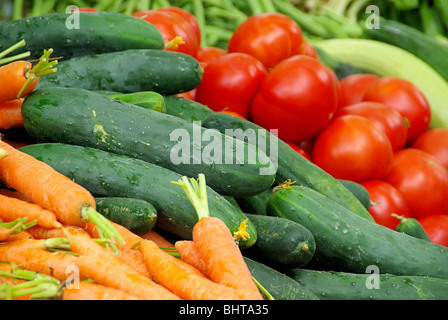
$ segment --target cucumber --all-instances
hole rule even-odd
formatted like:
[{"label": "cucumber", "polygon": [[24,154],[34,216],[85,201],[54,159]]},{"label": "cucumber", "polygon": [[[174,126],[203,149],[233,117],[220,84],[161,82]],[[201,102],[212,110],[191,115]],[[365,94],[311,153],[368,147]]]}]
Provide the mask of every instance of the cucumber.
[{"label": "cucumber", "polygon": [[[68,177],[88,190],[96,197],[122,197],[145,200],[153,205],[157,211],[156,227],[184,239],[191,239],[192,228],[197,221],[197,214],[183,190],[178,186],[170,182],[180,180],[181,175],[159,166],[137,159],[92,148],[58,143],[41,143],[22,147],[20,150],[46,163],[62,174]],[[248,218],[240,211],[212,189],[207,187],[208,200],[211,215],[221,218],[233,233],[238,230],[240,224]],[[250,238],[246,240],[239,240],[240,248],[247,248],[255,243],[257,236],[256,231],[250,219],[247,228]]]},{"label": "cucumber", "polygon": [[402,216],[399,216],[395,214],[391,214],[396,217],[401,220],[400,221],[395,230],[417,238],[422,239],[429,241],[431,241],[429,237],[423,228],[419,221],[413,218],[406,218]]},{"label": "cucumber", "polygon": [[166,96],[165,99],[166,113],[183,119],[191,122],[196,121],[202,121],[209,115],[215,111],[202,104],[198,102],[186,99],[181,97],[171,96]]},{"label": "cucumber", "polygon": [[149,49],[131,49],[125,51],[105,53],[71,58],[58,63],[57,72],[40,78],[36,89],[52,86],[57,87],[69,87],[82,88],[94,91],[102,90],[128,93],[146,91],[153,91],[165,95],[176,94],[192,90],[201,82],[203,70],[198,61],[189,55],[172,51]]},{"label": "cucumber", "polygon": [[[275,300],[320,300],[316,295],[296,281],[288,276],[269,267],[261,263],[244,256],[244,259],[252,275],[269,293]],[[263,293],[262,293],[264,298],[269,298]]]},{"label": "cucumber", "polygon": [[372,204],[370,196],[367,190],[360,184],[356,182],[348,180],[340,179],[337,180],[342,183],[348,190],[352,192],[355,197],[360,201],[367,210],[372,206]]},{"label": "cucumber", "polygon": [[268,201],[272,194],[272,190],[273,189],[269,188],[264,191],[256,195],[248,197],[237,198],[235,199],[244,213],[245,212],[251,214],[263,215],[267,215],[266,210],[266,205]]},{"label": "cucumber", "polygon": [[359,274],[343,272],[327,271],[321,271],[302,269],[292,269],[284,272],[322,300],[448,300],[448,280],[430,277],[416,276],[400,276],[389,274]]},{"label": "cucumber", "polygon": [[[78,56],[134,49],[164,49],[164,41],[160,32],[151,24],[129,15],[109,12],[88,13],[80,12],[77,16],[65,13],[54,13],[2,22],[0,26],[0,52],[23,39],[26,41],[26,45],[14,52],[19,53],[30,51],[30,59],[38,59],[42,54],[44,49],[54,48],[53,57],[62,57],[62,61]],[[78,28],[69,28],[72,22],[79,22]],[[76,17],[80,18],[76,21]]]},{"label": "cucumber", "polygon": [[268,202],[267,207],[268,214],[293,220],[301,224],[312,232],[316,242],[315,259],[336,267],[338,271],[365,273],[368,268],[374,266],[382,273],[401,275],[425,276],[448,279],[448,248],[424,240],[418,239],[374,223],[362,218],[323,195],[305,186],[292,186],[288,189],[281,189],[275,192]]},{"label": "cucumber", "polygon": [[[90,147],[125,155],[159,165],[183,175],[196,178],[200,172],[206,175],[208,185],[221,194],[231,196],[244,196],[256,194],[271,186],[275,177],[273,170],[267,174],[260,174],[261,170],[270,164],[269,158],[254,147],[215,131],[208,130],[176,117],[113,99],[105,95],[83,89],[72,88],[49,87],[35,91],[26,98],[22,106],[22,114],[26,131],[39,142],[58,142]],[[209,140],[218,143],[202,142],[207,133],[211,134]],[[235,150],[227,150],[226,145],[235,145]],[[203,144],[200,150],[198,145]]]},{"label": "cucumber", "polygon": [[95,199],[97,211],[110,220],[121,225],[138,235],[143,235],[153,229],[157,219],[157,211],[152,204],[144,200],[119,197],[97,197]]},{"label": "cucumber", "polygon": [[144,92],[139,92],[123,94],[116,93],[114,94],[108,94],[109,97],[128,103],[137,105],[141,107],[145,108],[164,113],[166,112],[165,100],[163,96],[155,92],[151,91],[142,91]]},{"label": "cucumber", "polygon": [[315,241],[311,232],[301,225],[291,220],[279,217],[249,214],[245,215],[251,220],[255,227],[257,232],[257,242],[248,249],[244,250],[244,255],[273,268],[280,270],[288,268],[298,268],[306,265],[311,261],[316,249]]},{"label": "cucumber", "polygon": [[[297,184],[302,184],[308,186],[332,199],[370,221],[374,221],[370,214],[359,200],[341,183],[329,174],[299,154],[288,145],[266,130],[250,121],[242,119],[223,113],[214,113],[207,117],[202,123],[203,127],[216,129],[225,134],[227,129],[232,130],[229,134],[233,132],[234,136],[241,139],[247,138],[235,130],[239,129],[250,137],[250,132],[256,132],[260,137],[262,132],[266,137],[266,141],[265,148],[261,150],[266,153],[277,166],[277,171],[275,181],[276,184],[281,184],[289,179]],[[249,139],[248,143],[257,144],[261,141],[249,141],[254,139]],[[275,147],[271,152],[271,145]]]}]

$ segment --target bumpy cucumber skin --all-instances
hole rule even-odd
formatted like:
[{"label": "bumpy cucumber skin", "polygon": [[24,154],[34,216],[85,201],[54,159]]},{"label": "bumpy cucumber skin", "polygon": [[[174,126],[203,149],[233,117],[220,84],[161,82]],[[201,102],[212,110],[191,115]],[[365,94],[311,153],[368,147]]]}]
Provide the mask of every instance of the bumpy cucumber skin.
[{"label": "bumpy cucumber skin", "polygon": [[322,271],[302,269],[292,269],[284,272],[289,276],[298,282],[317,296],[322,300],[448,300],[448,280],[421,276],[400,276],[388,274],[380,274],[376,275],[371,273],[358,274],[352,273],[329,271]]},{"label": "bumpy cucumber skin", "polygon": [[272,194],[272,190],[273,189],[269,188],[264,191],[256,195],[248,197],[237,198],[235,199],[243,211],[250,214],[267,215],[266,210],[266,205],[268,201]]},{"label": "bumpy cucumber skin", "polygon": [[97,211],[110,220],[121,225],[138,235],[143,235],[149,232],[155,225],[157,218],[157,210],[149,202],[139,199],[116,197],[97,197],[95,199]]},{"label": "bumpy cucumber skin", "polygon": [[[266,146],[266,154],[271,157],[276,155],[271,155],[269,138],[278,140],[278,158],[273,162],[278,162],[278,166],[275,181],[276,184],[281,184],[288,180],[295,181],[295,184],[308,186],[334,200],[361,216],[373,222],[374,220],[368,211],[358,199],[344,186],[340,182],[311,162],[300,155],[287,144],[268,132]],[[260,132],[257,130],[266,130],[252,122],[223,113],[214,113],[205,119],[202,124],[205,128],[214,128],[224,133],[226,129],[241,129],[244,131],[251,129]]]},{"label": "bumpy cucumber skin", "polygon": [[362,218],[312,189],[302,186],[292,186],[288,189],[279,190],[268,200],[267,211],[269,215],[280,216],[300,223],[312,232],[316,242],[315,260],[337,268],[341,271],[364,273],[369,266],[376,266],[380,273],[388,273],[398,275],[420,275],[448,279],[448,248],[400,233]]},{"label": "bumpy cucumber skin", "polygon": [[70,19],[70,14],[64,13],[55,13],[7,21],[0,24],[0,52],[23,39],[26,41],[26,45],[14,52],[19,53],[27,51],[31,52],[31,59],[39,58],[43,54],[43,50],[51,48],[55,51],[51,57],[62,57],[61,61],[79,56],[133,49],[164,49],[164,42],[161,33],[152,25],[140,19],[128,15],[109,12],[87,13],[79,12],[79,28],[68,28],[72,21],[78,22]]},{"label": "bumpy cucumber skin", "polygon": [[166,96],[165,99],[166,113],[183,119],[191,122],[196,121],[203,121],[206,117],[214,112],[213,110],[202,104],[198,102],[179,97],[173,96]]},{"label": "bumpy cucumber skin", "polygon": [[288,219],[277,217],[249,214],[245,214],[254,224],[257,231],[257,242],[250,248],[245,250],[244,254],[249,257],[255,260],[263,263],[275,269],[296,268],[304,266],[310,262],[316,249],[315,241],[311,232],[300,224]]},{"label": "bumpy cucumber skin", "polygon": [[[199,154],[199,158],[193,147],[197,144],[195,135],[202,134],[206,129],[195,126],[191,123],[173,116],[118,101],[107,96],[82,89],[50,87],[35,91],[27,97],[22,106],[22,114],[26,131],[39,142],[53,142],[66,143],[96,148],[141,159],[194,178],[201,172],[207,177],[207,184],[220,194],[231,196],[246,196],[256,194],[271,186],[275,177],[275,171],[270,174],[260,174],[260,168],[270,160],[264,153],[258,153],[253,146],[228,137],[215,131],[213,139],[220,141],[223,150],[216,150],[214,156],[220,158],[209,163],[205,163],[206,154]],[[181,143],[171,137],[176,131],[183,135],[179,136],[190,152],[186,159],[186,163],[177,163],[171,159]],[[231,155],[223,147],[229,142],[237,146]],[[238,151],[240,147],[254,156],[250,157]],[[225,163],[227,159],[233,160],[231,164]],[[205,141],[202,148],[209,144]],[[251,148],[255,152],[249,152]]]},{"label": "bumpy cucumber skin", "polygon": [[[280,272],[261,263],[247,257],[243,257],[253,277],[272,295],[275,300],[320,300],[315,294],[290,277]],[[268,299],[265,295],[264,299]]]},{"label": "bumpy cucumber skin", "polygon": [[367,210],[372,206],[372,204],[370,196],[367,190],[360,184],[356,182],[348,180],[338,179],[338,181],[344,185],[363,205]]},{"label": "bumpy cucumber skin", "polygon": [[429,237],[423,228],[419,221],[413,218],[402,218],[399,224],[397,225],[396,230],[397,232],[401,232],[411,236],[429,241],[431,241]]},{"label": "bumpy cucumber skin", "polygon": [[[56,143],[42,143],[29,145],[21,148],[20,150],[46,163],[62,174],[73,180],[87,189],[96,197],[124,197],[142,199],[152,204],[157,209],[157,219],[156,226],[172,234],[184,239],[191,239],[192,228],[197,221],[197,213],[184,192],[180,187],[171,183],[180,179],[181,175],[159,166],[137,159],[92,148]],[[247,217],[240,211],[217,193],[207,186],[210,215],[222,218],[233,234]],[[257,238],[256,230],[249,219],[247,230],[251,239],[238,241],[240,248],[247,248],[254,244]]]},{"label": "bumpy cucumber skin", "polygon": [[202,78],[203,70],[198,61],[191,56],[181,53],[164,50],[144,49],[131,49],[125,51],[105,53],[72,58],[58,63],[57,72],[40,78],[37,89],[50,86],[57,87],[66,87],[81,88],[96,91],[116,91],[124,93],[147,91],[154,91],[160,94],[169,95],[185,92],[196,88]]}]

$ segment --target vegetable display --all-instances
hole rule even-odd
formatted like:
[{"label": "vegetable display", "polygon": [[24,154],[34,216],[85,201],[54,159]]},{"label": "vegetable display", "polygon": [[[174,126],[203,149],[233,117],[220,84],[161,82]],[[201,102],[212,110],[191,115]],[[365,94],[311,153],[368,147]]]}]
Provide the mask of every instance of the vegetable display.
[{"label": "vegetable display", "polygon": [[[0,4],[0,71],[0,300],[174,300],[168,311],[184,315],[199,311],[181,300],[234,301],[245,314],[273,314],[269,301],[360,300],[448,300],[448,13],[448,7],[444,0],[249,0],[156,0],[152,1],[62,0],[27,2],[17,0]],[[208,316],[223,310],[210,308]]]}]

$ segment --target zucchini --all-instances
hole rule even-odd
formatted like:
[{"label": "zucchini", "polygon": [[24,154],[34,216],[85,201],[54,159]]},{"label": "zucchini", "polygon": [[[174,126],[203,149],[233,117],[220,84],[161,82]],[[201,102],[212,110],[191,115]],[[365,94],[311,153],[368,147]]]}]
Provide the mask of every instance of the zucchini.
[{"label": "zucchini", "polygon": [[355,197],[360,201],[367,210],[372,206],[372,204],[370,196],[367,190],[359,183],[353,181],[341,179],[338,179],[348,190],[352,192]]},{"label": "zucchini", "polygon": [[[275,300],[320,300],[316,295],[296,281],[288,276],[280,272],[261,263],[247,257],[243,257],[252,275],[269,293]],[[264,299],[269,298],[262,292]]]},{"label": "zucchini", "polygon": [[209,115],[215,111],[202,104],[198,102],[186,99],[181,97],[171,96],[166,96],[165,99],[166,113],[183,119],[191,122],[196,121],[202,121]]},{"label": "zucchini", "polygon": [[153,229],[157,219],[157,211],[152,204],[144,200],[140,199],[117,197],[97,197],[95,199],[97,211],[110,220],[121,225],[134,233],[138,235],[143,235]]},{"label": "zucchini", "polygon": [[145,108],[164,113],[166,112],[165,100],[163,96],[155,92],[151,91],[146,91],[142,92],[139,92],[123,94],[118,93],[112,94],[108,94],[109,97],[128,103],[136,105]]},{"label": "zucchini", "polygon": [[292,186],[288,189],[281,189],[275,192],[268,202],[267,207],[268,214],[293,220],[301,224],[312,232],[316,242],[315,259],[343,271],[358,273],[365,273],[368,268],[374,266],[382,273],[388,273],[398,275],[424,276],[448,279],[448,248],[420,239],[415,238],[377,224],[362,218],[321,194],[304,186]]},{"label": "zucchini", "polygon": [[[266,136],[266,143],[263,151],[268,155],[277,166],[277,171],[275,181],[278,185],[283,183],[289,179],[297,184],[302,184],[310,187],[334,200],[370,221],[374,221],[370,214],[363,205],[343,184],[326,172],[299,154],[287,144],[263,128],[250,121],[242,119],[223,113],[214,113],[207,117],[202,123],[203,127],[216,129],[223,133],[234,134],[235,137],[244,140],[255,145],[261,142],[250,138],[250,132],[258,133],[258,136]],[[247,133],[247,135],[239,134],[237,130],[242,130],[242,133]],[[275,148],[271,151],[271,146]]]},{"label": "zucchini", "polygon": [[303,226],[291,220],[283,218],[264,215],[245,214],[251,220],[255,227],[257,232],[257,242],[248,249],[244,250],[244,255],[275,269],[298,268],[306,265],[311,261],[316,249],[315,241],[311,232]]},{"label": "zucchini", "polygon": [[[44,49],[54,48],[54,57],[60,57],[64,60],[79,56],[133,49],[164,49],[164,41],[160,32],[151,24],[129,15],[109,12],[88,13],[80,12],[78,16],[80,21],[71,20],[71,14],[63,13],[54,13],[2,22],[0,26],[0,52],[23,39],[27,42],[25,46],[16,51],[18,53],[30,51],[32,59],[38,59],[42,54]],[[67,25],[71,25],[70,21],[79,22],[78,28],[68,28]]]},{"label": "zucchini", "polygon": [[[22,114],[26,131],[39,142],[58,142],[90,147],[125,155],[159,165],[183,175],[195,177],[200,173],[206,174],[208,185],[220,194],[232,196],[244,196],[256,194],[271,186],[275,177],[273,170],[267,174],[260,174],[261,169],[270,165],[269,158],[253,146],[223,135],[216,131],[208,130],[176,117],[119,101],[102,94],[82,89],[74,88],[47,87],[33,92],[25,100],[22,106]],[[218,145],[206,142],[202,143],[206,133],[210,134],[209,141],[218,142]],[[235,146],[235,150],[225,148],[228,144]],[[203,144],[202,149],[197,149],[198,144]],[[213,156],[208,156],[214,152]]]},{"label": "zucchini", "polygon": [[172,51],[149,49],[132,49],[124,51],[105,53],[71,58],[58,63],[57,72],[40,78],[36,89],[52,86],[57,87],[67,87],[82,88],[94,91],[115,91],[125,93],[152,91],[165,95],[176,94],[192,90],[201,82],[203,70],[198,61],[189,55]]},{"label": "zucchini", "polygon": [[431,122],[430,126],[433,128],[448,128],[448,108],[446,108],[446,102],[448,99],[448,83],[440,74],[424,61],[411,53],[396,46],[384,43],[376,40],[364,39],[332,39],[318,42],[315,45],[333,57],[343,62],[348,63],[369,73],[372,73],[384,77],[391,76],[406,79],[418,87],[425,95],[431,107]]},{"label": "zucchini", "polygon": [[448,300],[448,280],[421,276],[400,276],[389,274],[375,274],[369,273],[359,274],[343,272],[327,271],[321,271],[302,269],[293,269],[285,271],[285,273],[312,292],[322,300]]},{"label": "zucchini", "polygon": [[391,214],[396,217],[401,220],[400,221],[395,230],[417,238],[422,239],[429,241],[431,241],[429,237],[423,228],[419,221],[414,218],[408,218],[394,214]]},{"label": "zucchini", "polygon": [[[159,166],[137,159],[92,148],[58,143],[41,143],[22,147],[20,150],[46,163],[62,174],[68,177],[88,190],[96,197],[122,197],[145,200],[153,205],[157,212],[156,227],[183,239],[191,239],[192,228],[197,221],[197,214],[183,190],[178,186],[170,182],[180,180],[181,175]],[[242,222],[248,219],[245,215],[212,189],[207,187],[208,200],[211,215],[221,218],[227,225],[232,233],[237,231]],[[257,237],[256,230],[249,219],[247,231],[250,237],[246,240],[239,240],[240,248],[247,248],[255,243]]]}]

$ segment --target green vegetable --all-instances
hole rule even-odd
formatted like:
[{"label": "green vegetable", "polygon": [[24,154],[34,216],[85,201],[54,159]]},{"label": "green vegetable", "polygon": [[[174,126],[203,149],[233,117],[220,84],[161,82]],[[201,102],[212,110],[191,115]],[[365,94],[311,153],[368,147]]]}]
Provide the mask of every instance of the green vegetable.
[{"label": "green vegetable", "polygon": [[272,190],[273,189],[269,188],[264,191],[256,195],[248,197],[237,198],[235,199],[243,211],[251,214],[266,215],[266,205],[268,201],[272,194]]},{"label": "green vegetable", "polygon": [[427,234],[423,228],[419,221],[413,218],[408,218],[394,214],[391,214],[394,216],[399,219],[400,219],[400,223],[397,225],[396,230],[397,232],[401,232],[411,236],[429,241],[431,241]]},{"label": "green vegetable", "polygon": [[[96,148],[136,158],[159,165],[183,175],[192,176],[202,173],[207,175],[208,185],[221,194],[232,196],[246,196],[260,193],[271,186],[275,177],[275,169],[262,173],[261,168],[269,169],[270,161],[268,157],[253,146],[231,138],[214,131],[204,129],[192,123],[170,115],[146,109],[111,98],[105,95],[82,89],[71,88],[48,87],[34,92],[27,97],[22,106],[25,130],[39,142],[54,142],[67,143]],[[195,146],[203,144],[203,150]],[[227,149],[228,145],[232,146],[236,149]],[[208,142],[211,140],[219,144],[215,144]],[[207,141],[206,134],[211,134]]]},{"label": "green vegetable", "polygon": [[[180,180],[181,175],[162,167],[137,159],[92,148],[58,143],[41,143],[30,145],[20,148],[20,150],[46,163],[62,174],[68,177],[88,190],[96,197],[122,197],[145,200],[153,205],[157,211],[156,227],[167,232],[184,239],[191,239],[192,228],[197,221],[197,213],[182,189],[170,182]],[[212,189],[207,186],[208,201],[211,215],[221,218],[227,225],[232,233],[236,232],[244,220],[248,219],[245,215]],[[240,248],[248,248],[256,242],[257,236],[254,226],[249,219],[247,228],[250,238],[246,240],[239,240]]]},{"label": "green vegetable", "polygon": [[367,210],[371,207],[372,204],[370,196],[367,190],[360,184],[356,182],[348,180],[340,179],[337,180],[342,183],[348,190],[352,192],[357,199],[362,203]]},{"label": "green vegetable", "polygon": [[190,122],[197,121],[201,121],[205,119],[209,115],[215,112],[203,104],[198,102],[179,97],[171,96],[165,96],[166,113],[180,118]]},{"label": "green vegetable", "polygon": [[116,197],[97,197],[95,199],[97,211],[110,220],[128,229],[138,235],[143,235],[149,232],[155,225],[157,217],[157,211],[152,204],[144,200],[139,199]]},{"label": "green vegetable", "polygon": [[142,92],[137,92],[125,94],[107,94],[112,98],[117,99],[124,102],[137,105],[141,107],[145,108],[164,113],[166,112],[165,100],[163,96],[155,92],[151,91],[146,91]]}]

